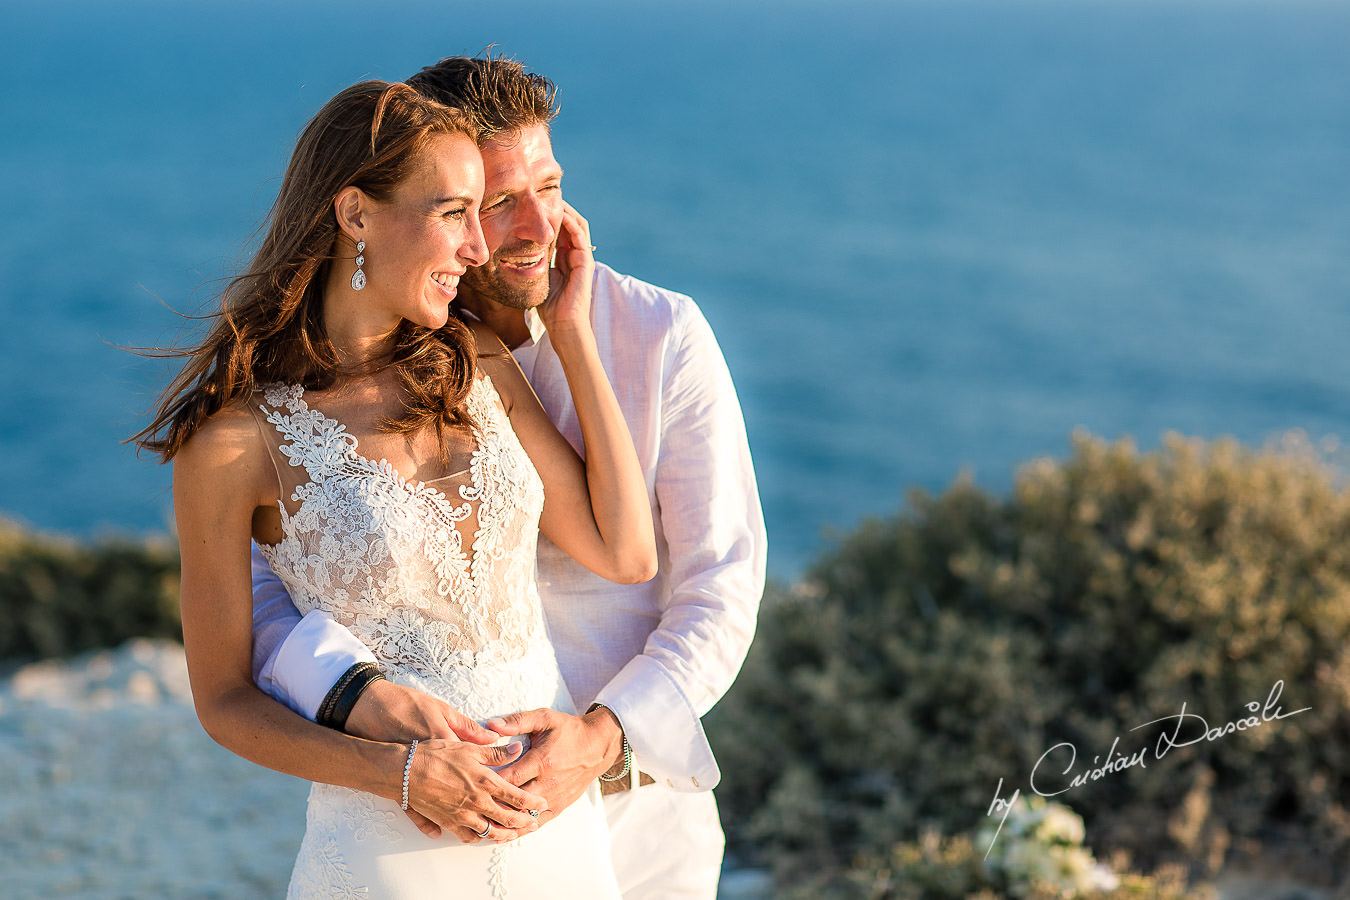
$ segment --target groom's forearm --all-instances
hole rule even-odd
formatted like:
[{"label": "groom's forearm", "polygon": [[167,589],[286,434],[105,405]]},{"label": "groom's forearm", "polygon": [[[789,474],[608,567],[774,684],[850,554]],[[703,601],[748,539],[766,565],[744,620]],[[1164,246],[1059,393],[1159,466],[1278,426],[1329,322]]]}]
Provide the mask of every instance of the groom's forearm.
[{"label": "groom's forearm", "polygon": [[453,738],[479,744],[490,744],[498,738],[444,703],[413,689],[394,685],[373,674],[375,656],[359,639],[325,612],[314,610],[301,618],[285,588],[255,545],[253,549],[254,639],[254,679],[260,689],[304,717],[338,729],[371,740],[406,741],[431,738]]},{"label": "groom's forearm", "polygon": [[345,678],[353,667],[375,660],[373,655],[352,633],[324,613],[310,612],[288,636],[277,656],[273,672],[274,695],[310,720],[318,721],[319,710],[332,708],[352,687],[358,688],[354,703],[338,703],[345,715],[341,721],[329,720],[323,723],[368,740],[404,742],[432,738],[456,739],[481,744],[492,744],[499,737],[439,700],[410,687],[379,679],[358,678],[354,683]]},{"label": "groom's forearm", "polygon": [[325,613],[315,610],[302,618],[284,585],[270,567],[255,543],[251,552],[253,604],[253,640],[252,667],[254,680],[261,691],[314,722],[326,697],[354,664],[374,661],[373,655],[359,640]]},{"label": "groom's forearm", "polygon": [[374,661],[375,657],[364,644],[326,613],[313,610],[300,620],[283,641],[277,651],[271,669],[270,685],[258,684],[262,689],[308,719],[317,722],[319,712],[329,695],[354,665]]}]

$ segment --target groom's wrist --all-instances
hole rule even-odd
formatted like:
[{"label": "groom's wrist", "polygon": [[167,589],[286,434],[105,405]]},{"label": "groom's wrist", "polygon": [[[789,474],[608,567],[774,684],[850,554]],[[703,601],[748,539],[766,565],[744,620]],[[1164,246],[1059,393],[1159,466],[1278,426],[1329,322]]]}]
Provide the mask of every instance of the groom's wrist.
[{"label": "groom's wrist", "polygon": [[609,707],[599,704],[594,704],[583,718],[587,723],[596,739],[600,742],[601,750],[600,758],[605,768],[598,774],[607,774],[618,770],[624,765],[625,757],[623,749],[624,739],[622,724],[615,713]]},{"label": "groom's wrist", "polygon": [[[399,686],[384,679],[370,685],[356,701],[347,720],[345,729],[348,734],[369,740],[382,741],[402,741],[411,740],[408,734],[415,730],[404,727],[391,712],[390,707],[398,700]],[[420,734],[423,738],[430,735]]]},{"label": "groom's wrist", "polygon": [[618,721],[618,715],[612,709],[600,703],[594,703],[584,717],[601,749],[599,760],[604,767],[597,775],[612,775],[624,766],[624,723]]}]

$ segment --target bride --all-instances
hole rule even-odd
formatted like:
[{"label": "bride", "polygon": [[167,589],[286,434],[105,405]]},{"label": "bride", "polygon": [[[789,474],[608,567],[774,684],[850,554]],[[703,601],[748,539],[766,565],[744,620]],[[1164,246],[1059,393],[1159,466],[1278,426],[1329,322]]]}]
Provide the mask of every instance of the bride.
[{"label": "bride", "polygon": [[[535,544],[539,529],[591,570],[618,582],[650,579],[656,564],[650,508],[632,442],[596,353],[589,313],[592,260],[585,220],[568,210],[557,246],[557,286],[540,312],[566,371],[585,435],[584,463],[552,426],[511,356],[488,328],[449,316],[460,274],[487,257],[477,216],[485,179],[472,125],[464,115],[423,98],[405,85],[365,81],[338,94],[301,134],[252,267],[225,290],[223,313],[167,391],[139,444],[174,462],[174,499],[182,556],[182,624],[194,699],[200,722],[217,742],[249,760],[315,782],[289,897],[554,896],[561,884],[580,897],[617,897],[598,798],[569,807],[555,823],[507,844],[492,840],[493,827],[517,828],[540,813],[544,800],[499,780],[502,796],[520,818],[502,823],[458,808],[454,787],[493,776],[479,746],[440,739],[406,745],[363,741],[306,721],[256,690],[251,674],[250,539],[258,542],[302,611],[324,608],[372,647],[385,677],[432,693],[480,721],[543,705],[573,711],[544,629],[534,578]],[[402,806],[445,826],[469,824],[483,842],[430,841],[399,811]]]}]

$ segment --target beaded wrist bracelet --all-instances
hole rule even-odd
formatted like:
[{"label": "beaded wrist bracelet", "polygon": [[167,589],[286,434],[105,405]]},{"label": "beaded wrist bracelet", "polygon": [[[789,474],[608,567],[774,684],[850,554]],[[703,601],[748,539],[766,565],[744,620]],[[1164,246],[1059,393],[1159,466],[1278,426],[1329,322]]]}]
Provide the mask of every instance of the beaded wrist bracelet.
[{"label": "beaded wrist bracelet", "polygon": [[624,764],[622,770],[618,773],[614,775],[602,774],[599,779],[604,782],[616,782],[628,777],[632,766],[632,754],[630,746],[626,736],[622,737],[622,748]]},{"label": "beaded wrist bracelet", "polygon": [[409,807],[409,781],[411,768],[419,740],[413,740],[410,747],[403,772],[401,806],[402,810],[407,811]]},{"label": "beaded wrist bracelet", "polygon": [[[601,774],[598,779],[603,782],[616,782],[628,777],[632,767],[632,751],[626,736],[621,729],[622,751],[624,763],[622,770],[615,775]],[[601,708],[609,709],[617,720],[617,714],[609,707],[602,703],[593,703],[589,709],[588,713]],[[619,726],[622,730],[622,722]]]}]

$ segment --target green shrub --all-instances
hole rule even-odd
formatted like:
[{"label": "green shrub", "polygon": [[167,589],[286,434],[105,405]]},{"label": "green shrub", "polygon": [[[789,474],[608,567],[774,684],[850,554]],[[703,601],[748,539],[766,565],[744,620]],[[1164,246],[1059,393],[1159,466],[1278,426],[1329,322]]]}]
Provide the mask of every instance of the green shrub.
[{"label": "green shrub", "polygon": [[865,897],[869,900],[999,900],[1008,896],[1020,900],[1064,900],[1067,896],[1083,900],[1215,900],[1213,888],[1188,888],[1184,867],[1168,866],[1150,876],[1126,873],[1112,879],[1112,885],[1067,892],[1051,883],[1010,882],[984,864],[981,850],[965,837],[944,839],[929,831],[917,842],[898,845],[889,856],[881,859],[864,859],[847,874],[844,885],[808,893],[791,889],[779,900],[823,900],[827,897]]},{"label": "green shrub", "polygon": [[181,638],[178,607],[179,563],[177,548],[170,540],[141,542],[117,537],[89,543],[35,533],[5,520],[0,521],[0,659],[65,656],[96,648],[113,646],[135,636]]},{"label": "green shrub", "polygon": [[[1187,746],[1079,786],[1056,798],[1084,815],[1088,843],[1101,859],[1121,850],[1146,867],[1180,861],[1196,876],[1212,874],[1225,858],[1286,842],[1300,853],[1300,872],[1326,879],[1341,877],[1350,854],[1350,499],[1314,454],[1297,448],[1254,453],[1227,439],[1210,444],[1171,436],[1153,453],[1077,435],[1070,460],[1032,462],[1019,473],[1008,499],[996,499],[961,480],[936,499],[915,493],[905,515],[861,525],[792,587],[771,586],[743,675],[706,722],[725,775],[719,794],[730,838],[741,852],[767,856],[782,884],[846,883],[845,873],[863,858],[882,859],[930,828],[946,835],[970,834],[985,819],[995,793],[1032,795],[1028,781],[1040,757],[1062,741],[1076,746],[1078,774],[1120,738],[1117,755],[1154,748],[1164,726],[1130,729],[1187,710],[1216,727],[1248,714],[1245,704],[1265,701],[1276,681],[1284,681],[1283,711],[1310,710],[1254,729]],[[1068,758],[1057,756],[1039,772],[1059,774]]]}]

